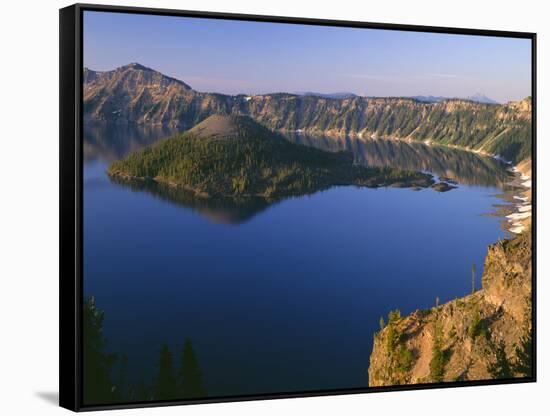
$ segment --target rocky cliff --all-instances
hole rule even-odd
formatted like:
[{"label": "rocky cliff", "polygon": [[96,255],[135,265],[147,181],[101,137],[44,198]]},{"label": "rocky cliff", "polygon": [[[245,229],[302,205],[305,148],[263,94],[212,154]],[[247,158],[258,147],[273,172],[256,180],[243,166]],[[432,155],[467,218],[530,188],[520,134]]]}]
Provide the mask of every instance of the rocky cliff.
[{"label": "rocky cliff", "polygon": [[130,64],[105,73],[84,69],[84,114],[86,120],[147,124],[168,124],[183,130],[190,128],[213,114],[245,114],[273,130],[292,131],[337,136],[354,136],[366,138],[394,138],[434,142],[497,154],[514,162],[527,158],[531,151],[531,99],[500,105],[457,99],[452,99],[435,102],[424,102],[411,98],[385,98],[350,96],[335,98],[312,95],[301,95],[281,93],[252,96],[239,95],[233,96],[195,91],[185,83],[138,64]]},{"label": "rocky cliff", "polygon": [[84,82],[83,100],[84,104],[84,116],[86,121],[104,121],[120,123],[132,123],[148,125],[168,125],[189,128],[213,114],[218,113],[225,113],[230,106],[226,101],[232,102],[232,97],[200,93],[195,91],[187,84],[179,80],[167,76],[137,63],[133,63],[116,69],[112,71],[100,72],[85,68],[83,76]]},{"label": "rocky cliff", "polygon": [[401,317],[398,311],[391,312],[387,323],[381,321],[383,328],[375,335],[368,374],[370,386],[385,386],[389,385],[520,377],[531,376],[531,290],[532,276],[531,253],[531,233],[527,232],[509,240],[504,240],[490,246],[486,257],[481,290],[428,310],[419,310],[405,317]]}]

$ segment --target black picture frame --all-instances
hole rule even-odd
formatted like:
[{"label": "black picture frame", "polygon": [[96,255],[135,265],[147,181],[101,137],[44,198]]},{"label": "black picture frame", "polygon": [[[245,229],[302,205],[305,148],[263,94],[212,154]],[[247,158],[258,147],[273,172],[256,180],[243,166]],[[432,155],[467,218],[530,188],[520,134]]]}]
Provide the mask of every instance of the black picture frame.
[{"label": "black picture frame", "polygon": [[[74,411],[83,411],[226,402],[333,395],[442,388],[533,382],[537,380],[536,339],[536,220],[537,216],[536,131],[536,33],[378,23],[304,18],[190,11],[135,7],[82,4],[76,4],[59,10],[60,52],[59,70],[60,100],[59,115],[60,137],[59,167],[60,171],[59,288],[60,299],[59,308],[59,405]],[[283,392],[276,394],[262,394],[246,396],[212,397],[202,400],[185,400],[138,402],[109,405],[84,406],[82,398],[82,318],[81,310],[83,303],[83,253],[82,246],[83,224],[82,214],[83,186],[82,182],[83,160],[82,140],[83,134],[82,112],[83,34],[83,11],[93,11],[233,20],[376,29],[516,38],[531,40],[532,90],[532,227],[533,269],[532,279],[533,377],[491,380],[404,385],[397,386],[298,392]]]}]

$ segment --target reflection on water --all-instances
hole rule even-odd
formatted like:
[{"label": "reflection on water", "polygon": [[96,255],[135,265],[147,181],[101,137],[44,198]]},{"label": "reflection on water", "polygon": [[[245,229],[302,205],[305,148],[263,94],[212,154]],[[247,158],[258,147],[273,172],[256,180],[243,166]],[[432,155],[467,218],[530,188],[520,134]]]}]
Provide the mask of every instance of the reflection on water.
[{"label": "reflection on water", "polygon": [[[286,138],[295,143],[319,148],[328,151],[349,151],[354,154],[356,162],[375,167],[390,167],[414,171],[427,171],[461,184],[503,188],[510,177],[505,164],[498,160],[473,153],[441,146],[430,146],[423,144],[392,140],[381,140],[327,137],[292,134]],[[186,191],[154,182],[121,182],[115,179],[110,181],[129,187],[134,191],[145,192],[156,197],[195,211],[216,223],[229,223],[236,224],[244,222],[261,212],[277,201],[263,198],[199,198]],[[107,164],[177,132],[177,130],[164,126],[152,126],[94,124],[85,126],[84,135],[84,162],[100,161]],[[90,178],[86,186],[91,186],[96,178]],[[99,179],[96,186],[102,186],[106,183]]]},{"label": "reflection on water", "polygon": [[92,123],[84,125],[84,136],[83,147],[84,161],[87,162],[98,160],[109,162],[120,159],[132,152],[136,151],[161,139],[169,136],[177,132],[177,130],[164,126],[141,126],[130,124],[117,124]]},{"label": "reflection on water", "polygon": [[259,197],[217,198],[210,198],[198,197],[193,193],[180,188],[176,188],[165,184],[153,181],[128,181],[119,179],[115,177],[110,177],[111,182],[116,183],[129,188],[133,191],[147,193],[153,196],[173,203],[184,208],[190,209],[209,219],[212,223],[227,224],[239,224],[245,222],[277,201],[276,200]]},{"label": "reflection on water", "polygon": [[343,138],[320,136],[310,136],[302,134],[292,134],[287,137],[292,142],[315,147],[329,151],[352,151],[358,163],[363,163],[369,166],[382,167],[387,166],[415,171],[429,171],[440,177],[444,177],[463,184],[501,187],[510,179],[506,164],[496,159],[479,155],[472,152],[441,146],[395,140]]}]

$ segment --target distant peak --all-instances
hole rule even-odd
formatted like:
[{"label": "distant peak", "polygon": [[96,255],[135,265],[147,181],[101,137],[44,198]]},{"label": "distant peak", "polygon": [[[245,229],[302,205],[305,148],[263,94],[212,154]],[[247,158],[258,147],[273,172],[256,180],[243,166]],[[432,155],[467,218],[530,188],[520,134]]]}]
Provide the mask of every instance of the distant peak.
[{"label": "distant peak", "polygon": [[154,71],[154,70],[143,65],[139,63],[135,62],[131,63],[130,63],[119,68],[120,69],[128,69],[139,70],[150,71]]},{"label": "distant peak", "polygon": [[142,72],[154,74],[155,76],[159,76],[167,80],[177,83],[181,85],[188,90],[193,89],[183,81],[179,79],[168,76],[154,69],[145,66],[136,62],[134,62],[117,68],[111,72],[118,73],[123,73],[133,71],[142,71]]},{"label": "distant peak", "polygon": [[487,104],[498,104],[498,102],[492,99],[481,93],[478,92],[473,95],[465,98],[468,100]]}]

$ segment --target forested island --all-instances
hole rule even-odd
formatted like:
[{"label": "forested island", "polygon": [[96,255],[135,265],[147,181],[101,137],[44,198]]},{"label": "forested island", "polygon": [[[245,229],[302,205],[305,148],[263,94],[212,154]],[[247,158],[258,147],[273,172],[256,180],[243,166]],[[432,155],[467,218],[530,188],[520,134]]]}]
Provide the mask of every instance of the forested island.
[{"label": "forested island", "polygon": [[390,186],[403,187],[428,187],[434,184],[432,176],[428,174],[389,168],[373,168],[354,164],[353,155],[345,152],[330,152],[292,143],[246,116],[234,116],[213,115],[186,132],[181,133],[131,154],[123,160],[112,162],[108,172],[111,177],[124,181],[154,181],[191,192],[200,197],[253,197],[274,198],[311,193],[339,185],[352,185],[370,187]]}]

